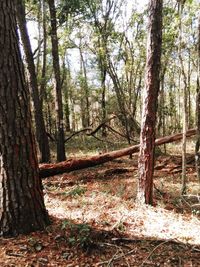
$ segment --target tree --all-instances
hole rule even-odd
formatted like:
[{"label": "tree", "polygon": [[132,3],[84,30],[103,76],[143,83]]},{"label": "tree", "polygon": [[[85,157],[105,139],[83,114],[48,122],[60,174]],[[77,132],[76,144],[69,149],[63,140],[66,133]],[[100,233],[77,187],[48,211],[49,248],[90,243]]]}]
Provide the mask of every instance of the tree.
[{"label": "tree", "polygon": [[18,0],[17,9],[17,17],[22,41],[24,50],[26,57],[27,66],[29,74],[29,79],[32,95],[34,107],[35,121],[36,131],[36,135],[39,146],[40,153],[41,155],[40,162],[49,162],[50,160],[50,152],[48,138],[46,134],[45,126],[42,108],[42,103],[39,96],[39,92],[37,79],[35,67],[31,45],[26,25],[25,8],[24,4],[22,0]]},{"label": "tree", "polygon": [[200,12],[199,10],[198,19],[198,42],[197,47],[198,51],[197,68],[197,88],[196,105],[196,120],[197,132],[197,136],[195,150],[195,156],[196,168],[197,176],[200,186],[200,168],[199,164],[200,158],[199,152],[200,144]]},{"label": "tree", "polygon": [[57,30],[56,11],[55,4],[54,0],[48,0],[49,8],[50,12],[51,28],[51,38],[52,48],[53,66],[55,78],[56,104],[56,114],[57,134],[57,161],[62,161],[66,160],[65,150],[64,135],[64,129],[63,112],[62,91],[60,71],[58,44]]},{"label": "tree", "polygon": [[188,107],[187,101],[188,95],[187,91],[188,87],[187,81],[188,83],[187,77],[184,66],[184,60],[182,55],[183,53],[182,49],[183,51],[182,45],[183,47],[182,32],[182,17],[185,0],[181,0],[178,5],[179,17],[179,45],[178,52],[179,56],[180,64],[181,80],[183,80],[183,87],[181,83],[180,82],[180,86],[183,91],[183,130],[182,149],[182,187],[181,192],[182,194],[186,194],[186,189],[187,191],[186,184],[186,158],[186,135],[188,122],[187,119],[187,110],[188,112],[187,105]]},{"label": "tree", "polygon": [[28,91],[25,83],[24,72],[18,42],[16,18],[15,9],[16,11],[16,1],[8,0],[0,0],[0,16],[2,20],[0,28],[0,96],[0,187],[1,200],[0,205],[0,235],[5,236],[20,234],[42,229],[49,223],[48,215],[44,203],[41,181],[38,175],[38,164],[36,155],[35,142],[32,133],[31,120]]},{"label": "tree", "polygon": [[157,101],[160,81],[159,79],[161,55],[162,35],[162,12],[163,0],[150,0],[149,3],[148,26],[147,54],[146,65],[145,90],[143,100],[142,120],[141,124],[140,143],[140,147],[138,163],[138,170],[139,174],[138,189],[137,198],[139,203],[153,204],[153,181],[154,159],[155,137],[155,127],[156,119]]}]

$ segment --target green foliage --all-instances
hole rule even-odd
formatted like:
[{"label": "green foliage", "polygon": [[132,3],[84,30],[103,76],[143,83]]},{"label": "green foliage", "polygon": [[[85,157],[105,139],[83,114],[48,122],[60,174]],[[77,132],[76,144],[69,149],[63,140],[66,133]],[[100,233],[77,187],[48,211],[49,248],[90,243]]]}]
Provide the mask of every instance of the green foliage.
[{"label": "green foliage", "polygon": [[69,196],[74,197],[83,195],[87,190],[86,188],[82,187],[81,188],[78,184],[78,186],[71,190],[72,191],[67,192],[67,196]]},{"label": "green foliage", "polygon": [[82,248],[85,249],[92,244],[91,235],[91,228],[88,224],[84,223],[80,224],[74,224],[71,222],[67,220],[66,220],[62,222],[61,230],[65,230],[65,231],[68,243],[72,246],[77,246]]},{"label": "green foliage", "polygon": [[193,209],[192,212],[193,214],[199,216],[200,214],[200,210],[198,209]]},{"label": "green foliage", "polygon": [[85,0],[61,0],[58,8],[59,8],[60,11],[58,15],[59,20],[61,24],[67,22],[69,18],[69,16],[73,17],[80,16],[86,18],[90,17],[90,15],[88,11],[88,6],[91,6],[89,5],[95,1]]}]

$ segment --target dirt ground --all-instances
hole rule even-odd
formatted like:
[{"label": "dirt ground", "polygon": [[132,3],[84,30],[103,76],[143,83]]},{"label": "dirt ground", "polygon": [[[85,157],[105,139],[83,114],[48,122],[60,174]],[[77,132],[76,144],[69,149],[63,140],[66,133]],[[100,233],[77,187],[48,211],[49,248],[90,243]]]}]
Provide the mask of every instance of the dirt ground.
[{"label": "dirt ground", "polygon": [[0,266],[65,266],[70,267],[81,266],[85,267],[98,266],[200,266],[200,200],[198,196],[198,185],[195,174],[195,170],[192,156],[188,155],[187,175],[188,179],[188,189],[186,197],[181,196],[181,156],[159,156],[156,161],[154,185],[154,207],[140,206],[135,203],[137,183],[137,155],[132,159],[124,158],[95,167],[55,176],[43,180],[46,205],[50,215],[52,223],[45,231],[33,233],[25,236],[7,239],[0,238]]}]

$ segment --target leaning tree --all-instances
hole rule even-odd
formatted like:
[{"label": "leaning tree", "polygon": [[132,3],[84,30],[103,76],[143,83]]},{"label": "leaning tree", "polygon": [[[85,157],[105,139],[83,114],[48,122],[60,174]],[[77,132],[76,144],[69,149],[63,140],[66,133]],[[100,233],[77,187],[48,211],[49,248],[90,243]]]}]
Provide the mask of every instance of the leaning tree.
[{"label": "leaning tree", "polygon": [[28,90],[25,83],[24,72],[21,58],[17,33],[16,14],[16,0],[0,0],[0,17],[1,21],[0,26],[0,196],[0,235],[5,236],[11,236],[22,233],[26,233],[44,228],[49,222],[48,214],[45,208],[41,183],[38,174],[38,164],[36,155],[35,142],[32,133],[31,120]]},{"label": "leaning tree", "polygon": [[145,86],[143,101],[142,120],[140,138],[140,147],[138,165],[139,176],[138,187],[138,191],[137,198],[139,203],[152,204],[153,200],[153,181],[154,159],[155,137],[156,112],[157,108],[157,102],[160,82],[159,78],[162,40],[162,14],[163,0],[149,0],[148,28],[147,51],[146,67]]}]

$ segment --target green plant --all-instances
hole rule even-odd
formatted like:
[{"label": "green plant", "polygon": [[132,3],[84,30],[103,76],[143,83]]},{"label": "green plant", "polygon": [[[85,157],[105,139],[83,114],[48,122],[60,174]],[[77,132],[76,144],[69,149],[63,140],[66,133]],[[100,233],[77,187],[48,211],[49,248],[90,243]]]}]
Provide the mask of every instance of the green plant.
[{"label": "green plant", "polygon": [[86,248],[91,245],[92,242],[91,237],[91,227],[87,224],[86,223],[80,224],[75,224],[67,220],[63,221],[62,224],[61,228],[66,231],[67,240],[70,246],[78,246],[82,248]]},{"label": "green plant", "polygon": [[125,232],[126,230],[126,226],[124,222],[122,221],[119,222],[115,225],[115,229],[120,232]]},{"label": "green plant", "polygon": [[192,213],[195,215],[200,215],[200,210],[194,209],[193,208]]},{"label": "green plant", "polygon": [[65,194],[68,196],[73,196],[71,197],[79,196],[83,195],[87,190],[86,188],[82,187],[81,188],[78,184],[78,186],[74,188]]}]

